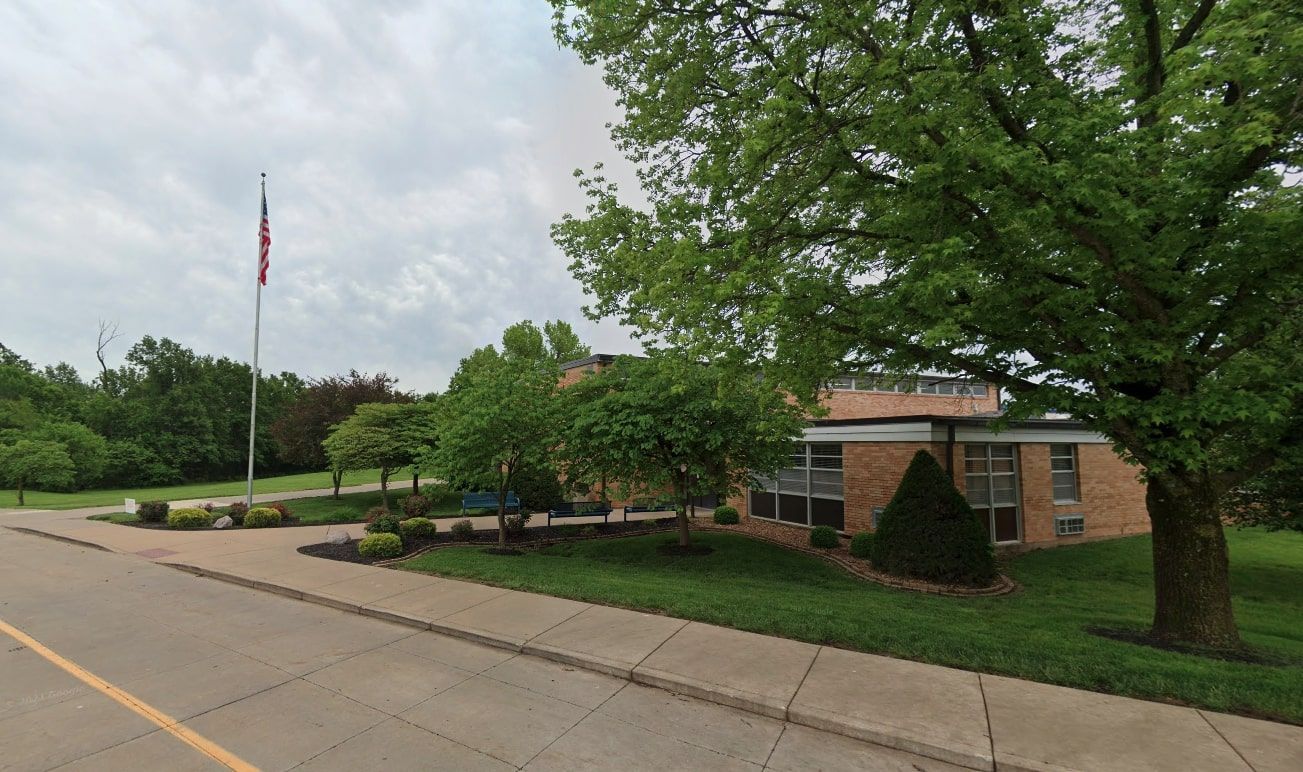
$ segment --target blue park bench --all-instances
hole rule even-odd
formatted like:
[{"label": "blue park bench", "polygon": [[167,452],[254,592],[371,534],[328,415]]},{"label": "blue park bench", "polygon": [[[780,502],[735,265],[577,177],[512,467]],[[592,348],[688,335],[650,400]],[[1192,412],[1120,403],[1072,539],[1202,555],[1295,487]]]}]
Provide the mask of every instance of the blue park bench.
[{"label": "blue park bench", "polygon": [[613,511],[607,502],[578,501],[580,502],[565,502],[556,506],[548,511],[548,526],[553,518],[588,517],[602,516],[605,523],[609,521],[609,516]]},{"label": "blue park bench", "polygon": [[[463,494],[461,514],[466,514],[468,509],[491,509],[496,512],[498,505],[498,494],[491,492],[469,492]],[[506,496],[505,506],[507,510],[514,509],[520,511],[520,501],[515,493],[509,491]]]},{"label": "blue park bench", "polygon": [[629,513],[670,512],[676,511],[675,506],[669,503],[645,501],[640,503],[635,501],[623,508],[624,520],[627,521]]}]

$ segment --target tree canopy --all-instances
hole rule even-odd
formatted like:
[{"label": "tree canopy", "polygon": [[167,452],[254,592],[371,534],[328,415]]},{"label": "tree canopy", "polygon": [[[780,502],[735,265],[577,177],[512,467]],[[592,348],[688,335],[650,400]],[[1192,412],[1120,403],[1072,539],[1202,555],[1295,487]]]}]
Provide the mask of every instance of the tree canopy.
[{"label": "tree canopy", "polygon": [[388,507],[388,481],[393,472],[401,468],[416,466],[420,458],[429,453],[436,440],[437,432],[433,402],[412,403],[375,403],[359,405],[350,417],[332,428],[322,445],[332,469],[339,473],[379,467],[383,506]]},{"label": "tree canopy", "polygon": [[1299,172],[1303,9],[1287,0],[1199,0],[1018,4],[957,2],[790,0],[757,4],[646,0],[555,0],[557,38],[600,66],[626,112],[613,137],[639,168],[645,206],[634,206],[600,173],[581,181],[592,202],[586,213],[559,222],[553,235],[573,261],[573,273],[596,297],[591,314],[614,316],[699,355],[723,354],[755,367],[808,401],[820,383],[852,366],[966,373],[1004,387],[1020,414],[1064,408],[1112,439],[1120,453],[1145,469],[1155,548],[1155,637],[1216,645],[1236,645],[1221,519],[1225,497],[1293,453],[1303,437],[1303,260],[1303,189],[1286,178]]},{"label": "tree canopy", "polygon": [[729,369],[699,363],[668,352],[648,358],[619,358],[614,365],[568,386],[563,393],[570,419],[559,450],[570,478],[613,479],[623,498],[673,491],[685,510],[679,513],[680,544],[689,545],[686,502],[691,495],[737,493],[749,488],[754,474],[775,474],[788,460],[805,424],[800,409],[771,386],[750,375]]},{"label": "tree canopy", "polygon": [[0,445],[0,482],[16,487],[17,502],[20,506],[24,504],[25,489],[36,487],[56,490],[69,487],[74,483],[75,469],[73,462],[64,446],[60,443],[48,440],[20,440],[11,445]]}]

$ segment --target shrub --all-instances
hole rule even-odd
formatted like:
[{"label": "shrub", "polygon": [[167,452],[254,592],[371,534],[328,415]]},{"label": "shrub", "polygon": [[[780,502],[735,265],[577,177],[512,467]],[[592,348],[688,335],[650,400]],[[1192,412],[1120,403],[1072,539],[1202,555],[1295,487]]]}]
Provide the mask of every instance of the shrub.
[{"label": "shrub", "polygon": [[383,532],[385,533],[372,533],[361,540],[358,545],[359,555],[373,559],[383,559],[399,557],[403,554],[403,544],[401,538],[395,533]]},{"label": "shrub", "polygon": [[246,528],[262,528],[279,526],[283,517],[280,512],[270,507],[257,507],[248,511],[243,518],[243,526]]},{"label": "shrub", "polygon": [[387,533],[398,535],[400,532],[400,523],[402,522],[397,516],[386,513],[386,514],[378,516],[367,524],[364,529],[368,534]]},{"label": "shrub", "polygon": [[520,500],[522,510],[545,511],[564,499],[564,494],[557,470],[549,464],[526,465],[513,474],[512,487]]},{"label": "shrub", "polygon": [[740,520],[739,515],[736,509],[730,506],[722,506],[715,509],[713,515],[713,520],[715,524],[725,525],[738,524]]},{"label": "shrub", "polygon": [[810,545],[818,548],[829,549],[839,546],[839,537],[836,529],[830,526],[822,525],[813,528],[810,532]]},{"label": "shrub", "polygon": [[436,533],[436,524],[429,519],[422,517],[412,517],[399,522],[399,529],[400,535],[404,540],[417,539],[429,539],[434,537]]},{"label": "shrub", "polygon": [[596,525],[591,524],[581,527],[580,532],[581,535],[588,536],[597,535],[599,531]]},{"label": "shrub", "polygon": [[201,509],[211,514],[216,507],[216,506],[213,502],[209,501],[197,506]]},{"label": "shrub", "polygon": [[457,541],[466,541],[472,538],[474,531],[474,527],[471,521],[467,519],[463,519],[456,522],[451,526],[450,531],[451,537]]},{"label": "shrub", "polygon": [[291,517],[292,511],[288,506],[281,502],[274,502],[265,505],[265,507],[277,511],[283,519],[287,519]]},{"label": "shrub", "polygon": [[157,523],[167,521],[170,507],[168,503],[164,501],[142,501],[137,506],[137,517],[142,522]]},{"label": "shrub", "polygon": [[521,514],[510,515],[505,517],[506,531],[509,536],[519,536],[523,535],[530,518],[529,513],[519,513]]},{"label": "shrub", "polygon": [[211,526],[213,521],[212,515],[204,509],[196,507],[190,507],[170,511],[167,515],[166,520],[169,527],[181,529],[207,528]]},{"label": "shrub", "polygon": [[987,586],[994,580],[996,574],[993,550],[985,525],[978,517],[931,454],[921,450],[916,453],[891,501],[881,514],[870,552],[873,565],[880,570],[893,574],[952,584]]},{"label": "shrub", "polygon": [[872,532],[861,532],[855,534],[851,540],[849,550],[852,556],[866,559],[870,557],[874,536]]},{"label": "shrub", "polygon": [[418,494],[414,494],[404,498],[399,501],[399,506],[407,518],[424,518],[428,515],[432,508],[430,500],[425,497]]},{"label": "shrub", "polygon": [[231,517],[234,525],[238,526],[243,525],[244,517],[248,513],[249,509],[246,503],[242,501],[237,501],[229,505],[227,509],[227,515]]}]

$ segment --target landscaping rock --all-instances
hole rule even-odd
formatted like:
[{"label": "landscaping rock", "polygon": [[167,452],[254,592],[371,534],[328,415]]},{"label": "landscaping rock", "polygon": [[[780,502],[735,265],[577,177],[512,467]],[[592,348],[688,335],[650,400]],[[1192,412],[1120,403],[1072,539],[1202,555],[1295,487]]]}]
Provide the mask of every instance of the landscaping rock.
[{"label": "landscaping rock", "polygon": [[213,528],[218,529],[223,529],[231,527],[233,524],[233,519],[229,516],[222,516],[213,523]]},{"label": "landscaping rock", "polygon": [[329,532],[325,539],[325,543],[330,544],[348,544],[351,540],[350,536],[345,530]]}]

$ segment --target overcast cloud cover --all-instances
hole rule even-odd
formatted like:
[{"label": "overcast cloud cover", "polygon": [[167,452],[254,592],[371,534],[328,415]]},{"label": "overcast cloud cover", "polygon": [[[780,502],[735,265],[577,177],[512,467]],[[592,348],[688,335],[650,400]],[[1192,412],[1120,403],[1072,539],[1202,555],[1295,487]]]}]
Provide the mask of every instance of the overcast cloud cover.
[{"label": "overcast cloud cover", "polygon": [[273,242],[270,277],[263,298],[261,368],[318,376],[355,369],[390,372],[408,389],[442,390],[460,358],[518,319],[567,319],[600,352],[637,350],[613,319],[595,325],[581,318],[584,297],[547,230],[563,213],[584,206],[570,171],[604,160],[613,179],[632,180],[603,128],[620,114],[597,72],[557,46],[550,34],[550,8],[540,0],[368,0],[364,2],[9,2],[0,9],[0,341],[41,365],[68,360],[88,379],[95,374],[94,343],[98,318],[119,321],[124,336],[110,351],[110,364],[119,364],[129,345],[145,334],[170,337],[196,350],[247,361],[251,345],[259,173],[266,170]]}]

